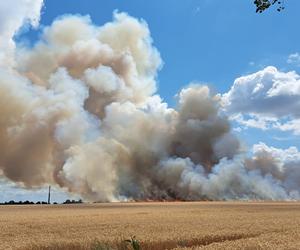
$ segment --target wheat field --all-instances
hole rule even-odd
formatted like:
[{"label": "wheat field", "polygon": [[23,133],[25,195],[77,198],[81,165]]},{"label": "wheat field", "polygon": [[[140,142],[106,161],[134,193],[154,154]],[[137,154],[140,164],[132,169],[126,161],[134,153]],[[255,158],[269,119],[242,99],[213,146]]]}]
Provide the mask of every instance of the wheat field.
[{"label": "wheat field", "polygon": [[150,202],[146,203],[122,203],[100,204],[50,205],[18,206],[0,206],[0,249],[92,249],[94,242],[102,242],[118,249],[119,243],[133,236],[139,240],[142,249],[271,249],[300,249],[300,203],[294,202],[281,203],[269,202],[168,202],[162,203]]}]

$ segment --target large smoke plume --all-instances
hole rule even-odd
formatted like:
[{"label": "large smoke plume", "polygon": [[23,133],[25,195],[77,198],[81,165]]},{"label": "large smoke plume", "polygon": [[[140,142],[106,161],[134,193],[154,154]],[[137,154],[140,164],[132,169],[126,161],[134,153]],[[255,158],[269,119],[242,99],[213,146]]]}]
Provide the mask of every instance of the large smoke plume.
[{"label": "large smoke plume", "polygon": [[156,75],[162,64],[159,53],[153,46],[147,23],[133,18],[124,13],[114,13],[114,20],[100,27],[93,25],[89,17],[75,16],[65,16],[53,22],[51,26],[44,28],[41,38],[32,48],[18,46],[8,60],[11,62],[0,69],[0,173],[13,181],[29,187],[36,187],[50,183],[65,187],[71,192],[81,194],[85,199],[102,201],[158,199],[181,200],[210,199],[299,199],[299,174],[295,176],[300,160],[300,155],[288,161],[273,155],[271,149],[264,145],[257,145],[252,158],[246,158],[238,140],[231,132],[229,123],[221,108],[220,95],[213,94],[207,86],[194,84],[181,90],[178,96],[178,103],[176,109],[170,108],[156,94]]}]

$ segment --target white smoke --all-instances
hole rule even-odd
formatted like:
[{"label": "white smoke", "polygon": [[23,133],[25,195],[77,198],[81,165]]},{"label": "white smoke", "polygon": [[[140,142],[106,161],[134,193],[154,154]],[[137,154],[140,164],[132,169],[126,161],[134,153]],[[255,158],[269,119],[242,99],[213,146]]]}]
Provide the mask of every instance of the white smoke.
[{"label": "white smoke", "polygon": [[290,161],[278,162],[266,149],[262,150],[256,148],[253,159],[244,158],[239,142],[231,132],[228,120],[220,111],[220,96],[213,94],[207,86],[191,85],[178,93],[178,105],[176,109],[170,108],[156,94],[156,75],[162,64],[159,53],[153,46],[148,26],[145,22],[131,17],[126,14],[115,12],[113,21],[100,27],[93,25],[89,17],[75,16],[65,16],[54,21],[51,26],[44,28],[42,38],[32,48],[18,47],[13,55],[14,66],[2,67],[0,73],[0,170],[8,179],[29,187],[36,187],[48,183],[56,184],[82,196],[90,200],[113,201],[125,199],[179,199],[183,200],[206,199],[299,199],[299,181],[298,177],[280,168],[296,169],[299,161]]},{"label": "white smoke", "polygon": [[15,43],[13,39],[14,37],[20,30],[25,24],[35,27],[37,26],[39,22],[41,9],[43,4],[43,0],[11,0],[7,1],[0,1],[0,67],[11,67],[14,63],[13,56],[15,48]]}]

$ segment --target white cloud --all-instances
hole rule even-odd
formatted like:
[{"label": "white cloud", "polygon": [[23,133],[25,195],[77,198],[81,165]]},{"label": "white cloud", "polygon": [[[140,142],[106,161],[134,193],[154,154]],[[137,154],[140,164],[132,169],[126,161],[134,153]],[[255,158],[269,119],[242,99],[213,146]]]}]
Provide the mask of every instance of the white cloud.
[{"label": "white cloud", "polygon": [[273,159],[274,159],[281,162],[281,163],[286,164],[293,162],[299,162],[300,164],[300,153],[297,148],[293,146],[286,149],[281,149],[269,146],[262,142],[259,143],[254,145],[252,150],[254,155],[257,155],[263,153],[261,152],[265,152],[271,155]]},{"label": "white cloud", "polygon": [[292,64],[298,66],[300,66],[300,55],[297,51],[296,53],[291,54],[288,56],[287,63]]},{"label": "white cloud", "polygon": [[294,120],[290,120],[284,123],[278,122],[274,127],[279,129],[283,131],[291,131],[296,135],[300,135],[300,119],[292,119]]},{"label": "white cloud", "polygon": [[276,122],[276,119],[271,117],[269,118],[258,116],[254,114],[243,115],[241,114],[231,115],[230,119],[237,122],[241,125],[245,127],[242,127],[245,129],[249,127],[256,128],[260,129],[265,130],[269,129],[271,124],[274,122]]},{"label": "white cloud", "polygon": [[224,107],[231,117],[231,119],[246,127],[252,127],[262,129],[264,130],[273,128],[282,130],[283,131],[291,131],[296,134],[300,134],[300,106],[300,77],[295,71],[285,72],[280,71],[274,67],[270,66],[253,74],[247,75],[236,79],[229,92],[225,93],[222,97]]}]

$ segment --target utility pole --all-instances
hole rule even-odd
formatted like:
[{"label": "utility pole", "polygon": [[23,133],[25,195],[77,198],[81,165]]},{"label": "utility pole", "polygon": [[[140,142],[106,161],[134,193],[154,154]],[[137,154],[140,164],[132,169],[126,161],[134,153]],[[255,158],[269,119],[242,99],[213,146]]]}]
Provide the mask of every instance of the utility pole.
[{"label": "utility pole", "polygon": [[51,190],[51,186],[49,185],[48,199],[48,204],[50,204],[50,198],[51,198],[50,194]]}]

